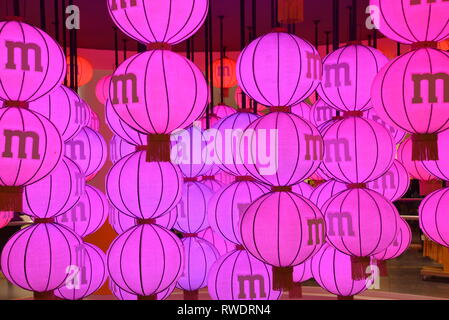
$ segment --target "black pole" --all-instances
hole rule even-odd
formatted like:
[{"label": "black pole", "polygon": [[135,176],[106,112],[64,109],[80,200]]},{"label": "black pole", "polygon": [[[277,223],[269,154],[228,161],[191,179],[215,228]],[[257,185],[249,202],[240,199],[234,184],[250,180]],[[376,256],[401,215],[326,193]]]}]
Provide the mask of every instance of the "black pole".
[{"label": "black pole", "polygon": [[190,53],[191,55],[190,39],[187,39],[186,42],[186,58],[189,60],[191,60]]},{"label": "black pole", "polygon": [[352,22],[353,22],[352,18],[353,14],[353,8],[350,6],[347,7],[348,11],[348,42],[350,42],[354,40],[353,37],[353,27]]},{"label": "black pole", "polygon": [[252,40],[256,39],[257,35],[257,9],[256,0],[252,0]]},{"label": "black pole", "polygon": [[224,18],[223,16],[219,16],[220,24],[220,76],[220,104],[224,104],[224,53],[224,38],[223,40],[224,34],[224,24],[223,22]]},{"label": "black pole", "polygon": [[330,52],[330,36],[331,32],[329,31],[325,31],[326,39],[326,54],[329,54]]},{"label": "black pole", "polygon": [[373,47],[377,49],[377,30],[375,27],[373,30]]},{"label": "black pole", "polygon": [[[78,77],[75,73],[75,44],[74,29],[71,29],[69,32],[70,60],[70,89],[71,87],[74,91],[75,89],[75,77]],[[69,0],[69,5],[72,5],[73,1],[74,0]]]},{"label": "black pole", "polygon": [[338,49],[340,44],[339,33],[339,0],[333,0],[333,46],[333,50],[337,50]]},{"label": "black pole", "polygon": [[15,16],[19,17],[20,15],[20,5],[19,0],[13,0],[13,8],[14,16]]},{"label": "black pole", "polygon": [[[65,16],[66,1],[65,0],[61,0],[61,21],[62,41],[63,43],[62,44],[65,57],[66,55],[67,57],[67,36],[66,27],[64,22],[66,17]],[[67,76],[64,80],[64,85],[66,86],[68,85],[68,81]],[[70,66],[71,64],[71,58],[70,60]]]},{"label": "black pole", "polygon": [[44,31],[46,31],[46,15],[45,4],[45,0],[40,0],[40,11],[41,29]]},{"label": "black pole", "polygon": [[77,40],[78,30],[76,29],[72,29],[73,33],[74,41],[74,61],[75,63],[74,68],[75,76],[74,74],[75,84],[75,91],[78,92],[79,84],[79,80],[78,73],[79,75],[78,56],[78,44]]},{"label": "black pole", "polygon": [[128,41],[127,39],[123,39],[123,60],[124,62],[127,58],[127,41]]},{"label": "black pole", "polygon": [[118,68],[119,64],[119,54],[118,37],[118,28],[114,26],[113,28],[114,30],[114,44],[115,62],[115,67]]},{"label": "black pole", "polygon": [[370,46],[371,48],[372,44],[372,35],[368,35],[368,46]]},{"label": "black pole", "polygon": [[358,0],[352,0],[352,27],[351,32],[352,32],[351,37],[352,39],[350,40],[356,41],[357,39],[357,1],[360,1]]},{"label": "black pole", "polygon": [[[209,58],[210,72],[209,74],[211,86],[210,87],[211,96],[210,113],[211,114],[213,113],[214,101],[214,93],[213,78],[214,74],[213,65],[213,20],[211,3],[208,5],[210,6],[209,11],[210,20],[209,27]],[[210,122],[209,120],[209,125],[208,130],[210,127]]]},{"label": "black pole", "polygon": [[[240,27],[241,31],[240,40],[240,45],[242,51],[245,47],[246,40],[245,27],[245,0],[240,0]],[[246,109],[246,95],[241,88],[242,109]]]},{"label": "black pole", "polygon": [[58,0],[54,0],[54,16],[55,22],[54,20],[55,32],[55,40],[59,43],[60,40],[59,35],[59,2]]},{"label": "black pole", "polygon": [[195,36],[193,36],[189,39],[191,40],[190,45],[191,43],[191,61],[194,62],[195,60]]},{"label": "black pole", "polygon": [[[208,15],[205,22],[204,26],[205,34],[205,47],[204,51],[205,55],[205,76],[207,81],[209,81],[209,30],[209,24],[210,16]],[[210,128],[210,126],[209,103],[206,108],[206,129]],[[210,82],[210,86],[213,86],[212,82],[211,84]]]},{"label": "black pole", "polygon": [[319,43],[319,26],[320,20],[314,20],[313,22],[315,26],[315,46],[318,51]]}]

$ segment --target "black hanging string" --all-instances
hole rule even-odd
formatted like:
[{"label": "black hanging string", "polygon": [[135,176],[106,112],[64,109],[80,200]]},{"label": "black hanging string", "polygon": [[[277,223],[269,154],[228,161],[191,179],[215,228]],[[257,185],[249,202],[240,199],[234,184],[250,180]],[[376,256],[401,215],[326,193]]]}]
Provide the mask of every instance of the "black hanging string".
[{"label": "black hanging string", "polygon": [[332,5],[333,11],[333,43],[332,41],[333,49],[334,51],[338,49],[340,44],[339,33],[339,0],[333,0],[333,7]]},{"label": "black hanging string", "polygon": [[[315,45],[317,52],[319,49],[319,26],[320,20],[313,20],[313,21],[315,28]],[[318,92],[315,92],[315,97],[317,101],[319,98]]]},{"label": "black hanging string", "polygon": [[19,0],[13,0],[13,8],[14,16],[19,17],[20,15],[20,5]]},{"label": "black hanging string", "polygon": [[[209,34],[209,30],[210,16],[208,15],[205,22],[204,26],[205,34],[205,47],[204,51],[205,55],[205,76],[207,81],[209,81]],[[206,129],[210,128],[210,120],[209,109],[209,105],[207,105],[206,110]]]},{"label": "black hanging string", "polygon": [[326,39],[326,55],[330,53],[330,36],[331,32],[329,31],[325,31]]},{"label": "black hanging string", "polygon": [[372,35],[368,35],[368,46],[370,46],[371,48],[372,44]]},{"label": "black hanging string", "polygon": [[191,60],[191,56],[190,56],[191,54],[190,39],[187,39],[186,42],[186,58],[189,60]]},{"label": "black hanging string", "polygon": [[353,8],[350,6],[345,7],[348,9],[348,42],[349,42],[355,39],[352,38],[353,30],[352,22]]},{"label": "black hanging string", "polygon": [[58,0],[54,0],[54,31],[55,40],[59,43],[60,40],[59,35],[59,2]]},{"label": "black hanging string", "polygon": [[117,69],[119,65],[119,53],[118,36],[118,28],[114,26],[113,28],[114,32],[114,44],[115,62],[115,68]]},{"label": "black hanging string", "polygon": [[[67,35],[65,21],[66,16],[65,10],[66,6],[66,2],[65,0],[61,0],[61,23],[62,41],[62,45],[65,57],[66,55],[67,57]],[[67,86],[68,86],[68,80],[66,76],[64,80],[64,85]]]},{"label": "black hanging string", "polygon": [[[209,12],[210,22],[208,26],[209,28],[209,66],[210,70],[209,75],[210,79],[209,80],[211,85],[210,86],[210,93],[211,97],[210,101],[211,101],[209,108],[210,108],[209,113],[209,115],[213,114],[214,100],[214,95],[213,76],[214,76],[213,63],[213,20],[211,2],[210,5]],[[209,126],[206,128],[209,129],[210,127],[210,118],[209,120]]]},{"label": "black hanging string", "polygon": [[355,41],[357,40],[357,1],[359,0],[352,0],[351,19],[352,19],[351,23],[351,27],[350,40]]},{"label": "black hanging string", "polygon": [[[245,0],[240,0],[240,26],[241,30],[240,41],[240,45],[242,51],[245,47],[246,42],[245,23]],[[242,109],[246,109],[246,94],[244,93],[242,87],[241,90],[241,97]]]},{"label": "black hanging string", "polygon": [[195,60],[195,36],[192,36],[190,40],[191,40],[190,44],[191,48],[191,61],[194,62]]},{"label": "black hanging string", "polygon": [[224,57],[225,59],[224,52],[224,20],[224,16],[219,16],[220,26],[220,104],[224,104]]},{"label": "black hanging string", "polygon": [[377,49],[378,44],[377,43],[377,30],[375,27],[373,30],[373,47]]},{"label": "black hanging string", "polygon": [[74,62],[75,62],[74,66],[74,70],[75,76],[74,74],[75,83],[74,88],[75,86],[75,91],[78,92],[79,85],[78,80],[79,82],[79,76],[78,78],[79,73],[78,54],[78,43],[77,38],[78,34],[77,29],[72,29],[73,33],[74,40]]},{"label": "black hanging string", "polygon": [[46,15],[45,0],[40,0],[40,11],[41,29],[44,31],[46,31]]},{"label": "black hanging string", "polygon": [[[69,42],[70,62],[70,89],[71,87],[74,91],[75,89],[75,62],[74,57],[75,59],[74,44],[74,36],[73,29],[70,29],[69,34]],[[73,0],[69,0],[69,5],[72,5]]]},{"label": "black hanging string", "polygon": [[127,58],[127,41],[128,41],[127,39],[123,39],[123,60],[124,62]]},{"label": "black hanging string", "polygon": [[[252,26],[251,31],[252,29],[252,34],[250,37],[249,41],[252,41],[256,39],[257,37],[257,11],[256,0],[252,0]],[[253,113],[256,114],[258,113],[258,104],[256,100],[251,99],[251,101],[253,109]]]}]

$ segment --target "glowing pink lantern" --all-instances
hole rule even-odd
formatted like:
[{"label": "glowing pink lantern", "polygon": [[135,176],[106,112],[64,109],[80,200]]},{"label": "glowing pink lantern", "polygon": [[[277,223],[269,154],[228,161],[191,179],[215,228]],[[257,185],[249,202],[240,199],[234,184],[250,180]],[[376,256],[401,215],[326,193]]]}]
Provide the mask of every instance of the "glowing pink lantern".
[{"label": "glowing pink lantern", "polygon": [[387,37],[395,41],[407,44],[419,42],[430,42],[435,41],[437,42],[449,37],[449,27],[448,23],[449,17],[449,4],[444,0],[429,1],[425,0],[399,0],[395,1],[383,0],[370,0],[370,5],[375,6],[371,11],[371,16],[377,28]]},{"label": "glowing pink lantern", "polygon": [[326,243],[317,254],[312,259],[312,273],[314,278],[320,286],[327,291],[336,295],[341,299],[345,299],[342,297],[351,297],[360,293],[368,289],[370,283],[366,279],[360,280],[353,280],[351,270],[351,257],[335,249]]},{"label": "glowing pink lantern", "polygon": [[337,116],[337,110],[333,107],[325,102],[324,100],[320,99],[319,99],[312,105],[310,113],[310,121],[317,127],[331,120],[335,117]]},{"label": "glowing pink lantern", "polygon": [[136,151],[136,146],[129,143],[122,139],[118,136],[114,135],[111,140],[109,144],[109,157],[111,161],[115,164],[117,162],[121,159],[127,156]]},{"label": "glowing pink lantern", "polygon": [[321,209],[325,203],[335,195],[342,191],[347,190],[347,185],[343,183],[339,182],[335,180],[329,180],[315,188],[312,193],[309,199],[319,208]]},{"label": "glowing pink lantern", "polygon": [[109,88],[111,80],[111,75],[108,75],[103,77],[97,82],[95,91],[97,99],[101,104],[105,104],[107,99],[108,99],[109,93]]},{"label": "glowing pink lantern", "polygon": [[192,62],[182,56],[167,50],[154,50],[141,53],[130,58],[122,63],[112,76],[109,96],[116,112],[123,121],[134,129],[147,134],[170,134],[176,129],[186,127],[201,116],[206,106],[208,99],[208,87],[203,74]]},{"label": "glowing pink lantern", "polygon": [[209,273],[208,286],[208,290],[210,295],[213,300],[278,300],[283,292],[274,290],[273,291],[272,284],[273,273],[272,275],[271,267],[256,259],[244,250],[235,250],[219,258],[212,267]]},{"label": "glowing pink lantern", "polygon": [[207,14],[210,3],[206,0],[175,0],[168,3],[152,0],[127,1],[115,0],[108,0],[108,10],[115,24],[126,34],[132,38],[143,43],[163,43],[176,44],[181,42],[192,36],[203,24]]},{"label": "glowing pink lantern", "polygon": [[259,197],[269,192],[269,190],[265,185],[250,181],[236,181],[236,182],[224,188],[214,195],[210,201],[208,208],[208,220],[210,225],[213,230],[221,235],[227,240],[237,244],[241,244],[240,227],[240,220],[246,209]]},{"label": "glowing pink lantern", "polygon": [[[138,300],[138,296],[121,289],[121,288],[116,285],[113,281],[109,281],[109,288],[115,297],[120,300]],[[164,300],[168,298],[172,293],[176,287],[176,283],[175,283],[165,290],[162,291],[156,295],[157,299],[155,300]]]},{"label": "glowing pink lantern", "polygon": [[53,123],[59,131],[64,141],[69,140],[79,133],[82,128],[88,124],[89,118],[89,112],[85,102],[71,89],[70,89],[62,85],[49,95],[47,95],[34,101],[29,104],[29,109],[43,115]]},{"label": "glowing pink lantern", "polygon": [[88,243],[84,243],[76,248],[76,256],[74,266],[72,267],[70,279],[67,280],[66,283],[55,291],[55,295],[60,298],[68,300],[80,300],[96,292],[105,282],[107,278],[106,265],[106,257],[104,252],[94,245]]},{"label": "glowing pink lantern", "polygon": [[169,162],[147,162],[145,152],[140,150],[118,161],[110,170],[107,177],[106,186],[107,195],[112,205],[125,214],[141,219],[157,218],[169,212],[177,205],[180,200],[183,187],[183,179],[180,170],[174,165]]},{"label": "glowing pink lantern", "polygon": [[[241,108],[243,107],[243,97],[242,90],[241,88],[237,86],[235,90],[234,99],[235,102],[238,107]],[[262,115],[269,111],[269,109],[265,106],[261,104],[257,104],[257,113],[258,115]],[[252,112],[253,111],[253,107],[251,104],[251,98],[246,95],[245,94],[246,106],[245,104],[246,108]]]},{"label": "glowing pink lantern", "polygon": [[323,80],[317,91],[320,97],[328,104],[342,111],[363,111],[372,108],[370,92],[372,82],[381,68],[388,63],[388,58],[384,56],[381,52],[373,48],[361,45],[349,45],[332,52],[323,60]]},{"label": "glowing pink lantern", "polygon": [[88,125],[87,123],[87,127],[97,132],[99,132],[100,128],[100,121],[97,113],[93,111],[93,110],[89,105],[88,108],[90,111],[90,119]]},{"label": "glowing pink lantern", "polygon": [[292,187],[292,191],[302,196],[307,199],[310,199],[310,197],[314,189],[312,186],[305,182],[300,182]]},{"label": "glowing pink lantern", "polygon": [[[438,160],[438,153],[437,134],[449,128],[449,111],[448,107],[449,97],[449,89],[447,89],[449,82],[449,53],[429,48],[424,48],[402,55],[394,60],[381,70],[374,80],[371,93],[373,105],[377,114],[388,123],[412,134],[413,147],[412,160]],[[441,86],[436,84],[441,82]]]},{"label": "glowing pink lantern", "polygon": [[23,201],[23,212],[35,218],[52,218],[62,214],[71,209],[76,205],[85,191],[85,178],[84,174],[76,164],[70,159],[63,157],[61,161],[52,173],[41,180],[24,188]]},{"label": "glowing pink lantern", "polygon": [[291,107],[291,111],[292,113],[297,115],[308,121],[309,121],[310,118],[311,108],[308,104],[304,102],[301,102]]},{"label": "glowing pink lantern", "polygon": [[209,117],[209,127],[208,125],[206,116],[201,117],[199,120],[200,124],[200,128],[203,130],[205,130],[209,129],[215,125],[221,118],[214,114],[210,114]]},{"label": "glowing pink lantern", "polygon": [[57,217],[56,221],[61,224],[64,225],[72,230],[81,237],[84,237],[97,231],[105,222],[109,211],[109,204],[104,194],[99,190],[90,185],[86,185],[84,194],[73,208],[61,215]]},{"label": "glowing pink lantern", "polygon": [[30,102],[46,95],[50,93],[60,85],[66,73],[66,63],[64,54],[61,47],[51,37],[41,30],[35,27],[22,22],[14,21],[2,21],[0,24],[0,43],[2,43],[0,51],[0,100],[11,101]]},{"label": "glowing pink lantern", "polygon": [[390,133],[392,136],[396,144],[398,144],[403,141],[406,135],[406,132],[396,127],[389,124],[383,120],[376,114],[375,109],[372,108],[365,112],[364,115],[366,118],[374,121],[385,127]]},{"label": "glowing pink lantern", "polygon": [[297,283],[299,283],[304,282],[309,280],[313,277],[311,267],[311,260],[313,259],[309,259],[304,262],[298,265],[293,268],[293,281]]},{"label": "glowing pink lantern", "polygon": [[218,192],[222,187],[223,189],[224,184],[223,184],[218,180],[216,179],[215,175],[213,176],[202,176],[201,180],[199,181],[201,182],[209,188],[214,193]]},{"label": "glowing pink lantern", "polygon": [[[249,160],[244,161],[244,165],[251,176],[264,183],[276,186],[291,186],[296,184],[308,177],[317,170],[323,158],[324,147],[322,138],[318,131],[311,123],[292,113],[278,112],[273,112],[256,120],[249,125],[244,133],[245,138],[241,138],[240,151],[241,158],[245,159],[245,152]],[[270,158],[265,159],[269,154]]]},{"label": "glowing pink lantern", "polygon": [[308,42],[294,35],[283,32],[273,32],[260,37],[253,41],[242,51],[237,62],[237,76],[239,85],[246,94],[256,101],[267,106],[293,106],[310,96],[320,83],[322,71],[321,59],[315,47]]},{"label": "glowing pink lantern", "polygon": [[367,119],[359,117],[350,117],[335,122],[323,132],[323,138],[326,149],[322,167],[323,171],[327,174],[331,174],[333,178],[346,183],[364,183],[376,179],[386,172],[391,166],[394,159],[395,149],[393,139],[387,130],[379,124]]},{"label": "glowing pink lantern", "polygon": [[94,174],[101,170],[107,159],[107,146],[103,137],[97,132],[88,127],[84,127],[74,138],[66,142],[65,143],[65,156],[69,158],[75,162],[87,176]]},{"label": "glowing pink lantern", "polygon": [[420,227],[424,234],[433,241],[444,246],[449,247],[449,226],[448,211],[447,209],[449,201],[449,188],[445,188],[436,191],[427,196],[421,203],[419,209],[419,217]]},{"label": "glowing pink lantern", "polygon": [[238,111],[234,108],[226,105],[218,105],[213,108],[213,114],[215,114],[219,119],[224,118],[236,113]]},{"label": "glowing pink lantern", "polygon": [[449,181],[449,158],[446,153],[449,148],[449,131],[445,131],[438,135],[438,148],[443,156],[439,160],[433,161],[422,161],[421,163],[424,168],[430,173],[435,176],[445,181]]},{"label": "glowing pink lantern", "polygon": [[406,169],[398,160],[394,160],[393,164],[387,172],[380,177],[372,181],[367,184],[367,188],[376,191],[384,196],[388,200],[393,202],[399,199],[408,191],[410,184],[410,178],[408,173]]},{"label": "glowing pink lantern", "polygon": [[398,257],[404,253],[409,247],[411,243],[412,239],[412,233],[409,225],[404,219],[400,218],[398,221],[398,229],[395,240],[383,251],[372,256],[376,259],[381,261],[393,259]]},{"label": "glowing pink lantern", "polygon": [[[403,164],[407,171],[411,176],[412,178],[417,179],[421,181],[426,181],[437,180],[437,177],[428,172],[424,166],[424,161],[412,161],[412,143],[411,136],[401,143],[398,149],[397,156],[398,160]],[[431,163],[430,161],[425,163]]]},{"label": "glowing pink lantern", "polygon": [[175,224],[174,228],[179,231],[188,234],[195,234],[207,228],[209,225],[207,218],[207,209],[211,198],[214,195],[210,189],[200,182],[189,181],[184,183],[182,197],[177,207],[178,211],[178,218]]},{"label": "glowing pink lantern", "polygon": [[8,280],[14,284],[26,290],[37,292],[46,292],[54,290],[63,285],[69,275],[66,268],[76,263],[76,249],[83,245],[82,241],[77,235],[67,228],[58,224],[50,223],[38,223],[29,226],[15,233],[8,241],[3,249],[1,259],[1,268],[3,273]]},{"label": "glowing pink lantern", "polygon": [[214,245],[214,246],[218,251],[220,255],[221,256],[226,255],[225,254],[234,250],[235,248],[235,244],[225,239],[219,234],[209,227],[198,233],[198,237],[202,238],[207,241]]},{"label": "glowing pink lantern", "polygon": [[113,241],[107,253],[107,264],[110,277],[120,288],[128,292],[138,295],[140,299],[156,299],[154,295],[168,288],[180,278],[183,268],[184,252],[181,241],[174,234],[159,226],[152,224],[144,224],[132,228],[128,230]]},{"label": "glowing pink lantern", "polygon": [[198,300],[198,290],[207,286],[209,271],[220,255],[215,247],[206,240],[196,237],[188,237],[181,240],[184,248],[184,269],[177,283],[177,287],[184,291],[184,300]]},{"label": "glowing pink lantern", "polygon": [[0,214],[0,229],[8,225],[13,218],[14,216],[14,212],[12,211],[1,211]]}]

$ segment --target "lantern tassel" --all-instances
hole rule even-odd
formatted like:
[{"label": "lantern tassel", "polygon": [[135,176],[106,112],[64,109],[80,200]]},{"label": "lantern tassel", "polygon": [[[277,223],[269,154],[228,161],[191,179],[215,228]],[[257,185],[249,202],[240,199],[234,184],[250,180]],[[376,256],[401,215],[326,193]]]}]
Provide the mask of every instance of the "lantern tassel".
[{"label": "lantern tassel", "polygon": [[157,295],[144,296],[140,296],[139,294],[138,299],[139,300],[157,300]]},{"label": "lantern tassel", "polygon": [[337,298],[337,300],[354,300],[354,296],[342,296],[338,295]]},{"label": "lantern tassel", "polygon": [[33,292],[33,299],[36,300],[63,300],[55,296],[54,291],[47,291],[45,292]]},{"label": "lantern tassel", "polygon": [[0,211],[13,212],[22,212],[22,207],[23,189],[22,187],[8,186],[0,186]]},{"label": "lantern tassel", "polygon": [[365,280],[367,277],[366,272],[367,268],[370,264],[370,258],[368,257],[359,257],[351,256],[352,278],[354,280]]},{"label": "lantern tassel", "polygon": [[438,147],[438,134],[413,134],[412,137],[412,161],[439,160]]},{"label": "lantern tassel", "polygon": [[171,151],[170,134],[149,134],[147,140],[148,138],[147,155],[147,162],[170,162],[171,158]]},{"label": "lantern tassel", "polygon": [[302,294],[302,286],[300,282],[294,282],[289,290],[289,298],[292,299],[300,299],[303,297]]},{"label": "lantern tassel", "polygon": [[291,267],[277,267],[273,266],[272,271],[273,269],[273,290],[279,291],[282,290],[288,290],[292,287],[293,281],[293,268]]},{"label": "lantern tassel", "polygon": [[184,290],[183,292],[184,300],[196,301],[199,300],[199,290],[195,290],[191,291]]}]

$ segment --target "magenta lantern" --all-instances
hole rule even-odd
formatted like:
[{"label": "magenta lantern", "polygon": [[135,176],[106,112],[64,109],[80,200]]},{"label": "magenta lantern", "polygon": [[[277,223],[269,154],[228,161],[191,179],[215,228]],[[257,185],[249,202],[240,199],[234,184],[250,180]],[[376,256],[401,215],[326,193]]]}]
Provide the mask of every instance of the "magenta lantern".
[{"label": "magenta lantern", "polygon": [[110,100],[120,118],[127,124],[138,131],[148,134],[169,134],[176,129],[186,127],[201,116],[208,101],[208,87],[203,74],[194,64],[187,59],[177,54],[167,50],[154,50],[141,53],[130,58],[123,62],[113,74],[110,87]]},{"label": "magenta lantern", "polygon": [[423,48],[400,56],[384,67],[374,80],[371,93],[373,105],[377,114],[388,123],[412,134],[413,147],[412,160],[439,160],[438,153],[437,134],[449,128],[449,110],[448,106],[449,98],[449,53],[429,48]]},{"label": "magenta lantern", "polygon": [[342,191],[347,190],[347,185],[343,183],[339,182],[335,180],[329,180],[315,188],[311,194],[310,199],[317,207],[321,209],[325,203],[335,195]]},{"label": "magenta lantern", "polygon": [[66,60],[61,47],[51,37],[41,30],[35,27],[25,23],[16,21],[2,21],[0,24],[0,43],[2,43],[0,51],[0,100],[11,101],[30,102],[46,95],[50,93],[60,85],[66,74]]},{"label": "magenta lantern", "polygon": [[107,159],[107,146],[105,140],[99,133],[88,127],[84,127],[74,138],[66,142],[65,143],[65,156],[74,161],[81,169],[85,173],[86,177],[96,173],[101,170]]},{"label": "magenta lantern", "polygon": [[364,117],[366,117],[366,118],[374,121],[385,127],[390,133],[395,143],[398,144],[403,141],[406,135],[406,132],[396,127],[389,124],[380,118],[376,113],[374,108],[370,109],[364,113]]},{"label": "magenta lantern", "polygon": [[198,300],[198,290],[207,286],[209,272],[212,266],[220,256],[216,248],[212,244],[205,240],[197,237],[188,237],[181,240],[184,248],[184,268],[182,274],[177,283],[177,288],[184,290],[184,300]]},{"label": "magenta lantern", "polygon": [[311,112],[311,108],[308,104],[304,102],[301,102],[291,107],[291,111],[294,115],[295,114],[308,121],[310,121]]},{"label": "magenta lantern", "polygon": [[301,283],[309,280],[313,277],[311,268],[311,264],[312,258],[311,258],[293,268],[293,281],[296,283]]},{"label": "magenta lantern", "polygon": [[314,189],[312,186],[305,182],[300,182],[292,187],[292,191],[302,196],[307,199],[310,199],[310,197]]},{"label": "magenta lantern", "polygon": [[118,136],[114,135],[110,141],[109,146],[109,157],[111,161],[111,162],[115,164],[117,162],[121,159],[127,156],[136,151],[136,146],[131,144],[130,144]]},{"label": "magenta lantern", "polygon": [[250,181],[237,181],[232,184],[222,189],[213,196],[209,204],[208,211],[208,220],[210,225],[213,230],[221,235],[227,240],[232,242],[235,244],[241,244],[240,227],[240,220],[246,209],[259,197],[269,192],[269,190],[265,185]]},{"label": "magenta lantern", "polygon": [[83,242],[77,235],[67,228],[58,224],[50,223],[37,223],[23,229],[14,234],[8,241],[3,249],[1,257],[1,268],[3,273],[8,280],[14,284],[26,290],[37,292],[46,292],[54,290],[63,285],[69,275],[66,268],[76,263],[76,254],[77,248],[83,246]]},{"label": "magenta lantern", "polygon": [[84,243],[76,248],[75,253],[75,262],[70,266],[69,277],[63,286],[55,290],[55,295],[60,298],[68,300],[80,300],[92,294],[99,289],[105,282],[107,277],[106,268],[106,257],[104,252],[94,245],[88,243]]},{"label": "magenta lantern", "polygon": [[[235,89],[234,100],[239,109],[243,107],[243,93],[241,88],[237,86]],[[266,106],[259,104],[258,104],[257,109],[257,113],[258,115],[262,115],[270,110]],[[245,94],[246,106],[245,104],[246,109],[253,111],[253,109],[251,103],[251,98],[249,97]]]},{"label": "magenta lantern", "polygon": [[312,105],[310,113],[310,121],[317,127],[331,120],[335,117],[337,116],[337,110],[333,107],[328,104],[323,100],[319,99]]},{"label": "magenta lantern", "polygon": [[361,45],[349,45],[332,52],[323,60],[323,80],[317,90],[320,97],[328,104],[342,111],[364,111],[372,107],[370,102],[371,98],[370,93],[371,85],[376,75],[383,66],[388,63],[388,58],[384,56],[381,52],[373,48]]},{"label": "magenta lantern", "polygon": [[408,191],[410,184],[410,177],[406,169],[398,160],[394,160],[393,164],[387,172],[377,179],[367,183],[367,188],[376,191],[384,196],[388,200],[393,202],[399,199]]},{"label": "magenta lantern", "polygon": [[208,290],[210,295],[213,300],[278,300],[283,292],[272,289],[272,283],[273,274],[270,266],[256,259],[244,250],[235,250],[219,258],[212,267],[209,273],[208,286]]},{"label": "magenta lantern", "polygon": [[317,170],[323,158],[324,147],[322,138],[318,131],[311,123],[292,113],[280,112],[273,112],[252,122],[245,131],[240,146],[240,157],[244,159],[247,153],[248,160],[244,161],[244,165],[251,176],[264,183],[276,186],[291,186],[296,184],[308,177]]},{"label": "magenta lantern", "polygon": [[206,116],[201,117],[199,120],[200,125],[200,129],[205,130],[209,129],[215,125],[221,118],[214,114],[210,114],[209,117],[209,124]]},{"label": "magenta lantern", "polygon": [[219,119],[224,118],[236,113],[238,111],[234,108],[226,105],[218,105],[213,108],[213,114],[215,114]]},{"label": "magenta lantern", "polygon": [[168,2],[161,2],[157,0],[139,0],[135,1],[108,0],[108,10],[115,24],[126,34],[132,38],[145,44],[152,43],[160,43],[177,44],[191,37],[203,24],[208,12],[209,4],[209,0],[175,0]]},{"label": "magenta lantern", "polygon": [[132,228],[128,230],[113,241],[107,253],[107,265],[110,277],[120,288],[126,291],[137,295],[143,298],[150,297],[168,288],[179,279],[182,273],[184,257],[183,247],[181,242],[176,235],[161,227],[153,224],[144,224]]},{"label": "magenta lantern", "polygon": [[104,194],[99,190],[90,185],[86,185],[84,194],[73,208],[62,215],[58,216],[56,220],[59,223],[66,226],[82,237],[84,237],[97,231],[105,222],[109,211],[109,204]]},{"label": "magenta lantern", "polygon": [[449,150],[449,131],[445,131],[438,135],[438,147],[440,151],[441,156],[439,160],[433,161],[422,161],[421,164],[428,172],[442,180],[449,181],[449,158],[448,154]]},{"label": "magenta lantern", "polygon": [[77,204],[81,197],[85,192],[85,178],[84,174],[76,164],[70,159],[63,157],[61,161],[52,173],[41,180],[24,188],[23,201],[23,212],[26,214],[35,218],[52,218],[62,214],[71,209]]},{"label": "magenta lantern", "polygon": [[[115,297],[119,300],[138,300],[138,296],[121,289],[121,288],[116,285],[113,281],[109,281],[109,288]],[[164,300],[168,298],[172,293],[176,287],[176,283],[173,283],[170,287],[162,291],[156,295],[157,299],[155,300]]]},{"label": "magenta lantern", "polygon": [[220,190],[225,185],[218,180],[217,180],[215,175],[213,176],[203,176],[200,181],[201,182],[209,188],[214,194]]},{"label": "magenta lantern", "polygon": [[409,137],[403,141],[400,145],[398,149],[397,156],[398,160],[402,163],[412,178],[422,181],[426,181],[437,180],[437,178],[432,174],[424,167],[424,163],[431,163],[431,161],[426,162],[422,161],[412,161],[412,139]]},{"label": "magenta lantern", "polygon": [[218,233],[214,231],[213,230],[213,229],[209,227],[199,233],[198,232],[198,237],[208,241],[209,242],[214,245],[214,246],[218,251],[221,257],[227,253],[230,252],[235,249],[235,244],[225,239]]},{"label": "magenta lantern", "polygon": [[342,120],[337,121],[330,125],[323,133],[325,152],[322,168],[326,174],[330,174],[333,178],[346,183],[364,183],[378,178],[390,168],[394,159],[395,151],[394,143],[392,137],[386,129],[380,125],[370,120],[359,117],[349,117]]},{"label": "magenta lantern", "polygon": [[237,76],[239,85],[246,94],[259,103],[270,107],[283,106],[293,106],[310,96],[320,83],[322,72],[322,64],[321,59],[315,47],[308,42],[292,34],[284,32],[273,32],[260,37],[253,41],[242,51],[237,62]]},{"label": "magenta lantern", "polygon": [[69,140],[79,133],[83,127],[87,125],[90,117],[88,109],[85,103],[73,90],[62,85],[49,95],[47,95],[34,101],[29,104],[29,109],[43,115],[53,123],[59,131],[64,141]]},{"label": "magenta lantern", "polygon": [[173,210],[180,200],[183,187],[183,179],[180,170],[174,165],[169,162],[147,162],[145,152],[140,150],[118,161],[110,170],[107,177],[106,186],[107,195],[112,205],[125,214],[140,219],[144,219],[157,218]]},{"label": "magenta lantern", "polygon": [[433,241],[444,246],[449,247],[449,222],[448,215],[449,211],[447,209],[449,201],[449,188],[445,188],[436,191],[427,196],[421,203],[419,209],[419,217],[420,227],[424,234]]},{"label": "magenta lantern", "polygon": [[89,106],[87,106],[90,112],[90,119],[87,125],[89,128],[97,132],[99,132],[100,128],[100,121],[97,113],[93,111],[93,109]]},{"label": "magenta lantern", "polygon": [[381,261],[393,259],[398,257],[404,253],[409,247],[411,243],[412,239],[412,235],[411,230],[408,223],[404,219],[400,218],[398,221],[398,229],[395,240],[383,251],[372,256],[376,259]]},{"label": "magenta lantern", "polygon": [[398,0],[394,1],[388,0],[370,0],[371,10],[371,18],[378,29],[387,37],[395,41],[406,44],[410,44],[420,42],[426,42],[441,41],[449,37],[449,4],[444,0]]},{"label": "magenta lantern", "polygon": [[105,104],[109,96],[109,88],[111,80],[111,75],[107,75],[102,78],[97,82],[95,91],[97,99],[101,104]]},{"label": "magenta lantern", "polygon": [[178,218],[174,226],[175,229],[186,234],[195,234],[207,228],[209,225],[207,218],[207,209],[210,201],[214,193],[206,186],[200,182],[189,181],[184,183],[182,197],[177,207],[178,211]]}]

